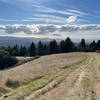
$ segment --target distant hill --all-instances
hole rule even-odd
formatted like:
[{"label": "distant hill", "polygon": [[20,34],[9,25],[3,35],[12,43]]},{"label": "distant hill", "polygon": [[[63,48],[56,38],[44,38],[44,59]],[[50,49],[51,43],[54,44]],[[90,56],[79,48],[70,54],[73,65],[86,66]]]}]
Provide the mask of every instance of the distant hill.
[{"label": "distant hill", "polygon": [[[40,41],[41,39],[42,42],[46,42],[47,43],[53,39],[47,38],[24,38],[12,37],[2,36],[4,37],[0,36],[0,46],[8,46],[8,45],[12,46],[18,44],[19,46],[24,45],[25,46],[29,46],[32,41],[34,41],[36,43]],[[60,41],[60,39],[57,40]]]},{"label": "distant hill", "polygon": [[[13,46],[17,44],[20,46],[22,45],[27,46],[29,46],[33,40],[37,45],[37,42],[41,41],[40,40],[44,43],[47,43],[53,39],[49,38],[26,38],[12,37],[4,36],[0,36],[0,47],[3,46],[9,46],[7,45]],[[81,38],[80,40],[78,39],[72,39],[72,40],[75,44],[76,45],[80,42]],[[94,40],[86,40],[87,44],[91,42],[92,41]],[[63,39],[56,39],[57,41],[58,42],[62,40]]]}]

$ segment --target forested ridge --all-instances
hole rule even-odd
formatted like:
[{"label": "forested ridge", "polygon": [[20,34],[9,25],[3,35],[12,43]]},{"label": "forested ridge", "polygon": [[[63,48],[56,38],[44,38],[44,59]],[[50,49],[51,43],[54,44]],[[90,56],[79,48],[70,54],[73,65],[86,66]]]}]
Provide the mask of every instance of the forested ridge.
[{"label": "forested ridge", "polygon": [[42,43],[42,41],[39,41],[37,45],[33,42],[31,43],[29,47],[23,46],[23,45],[19,47],[17,44],[15,46],[11,47],[10,46],[6,47],[2,47],[1,49],[8,51],[11,56],[30,56],[32,57],[38,55],[40,56],[52,54],[62,53],[77,52],[94,52],[98,50],[100,50],[100,40],[96,41],[98,42],[93,41],[89,44],[86,43],[85,39],[82,39],[78,45],[76,46],[74,42],[72,42],[72,41],[69,37],[67,38],[66,39],[59,42],[59,43],[55,40],[50,41],[48,44]]}]

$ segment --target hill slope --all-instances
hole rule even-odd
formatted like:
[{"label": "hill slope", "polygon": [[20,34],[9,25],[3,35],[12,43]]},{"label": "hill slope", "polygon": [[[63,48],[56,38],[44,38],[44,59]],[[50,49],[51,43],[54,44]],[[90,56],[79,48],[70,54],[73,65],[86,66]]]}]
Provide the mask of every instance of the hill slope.
[{"label": "hill slope", "polygon": [[[8,88],[8,93],[3,93],[0,100],[29,100],[27,99],[31,100],[31,96],[33,98],[34,96],[32,95],[38,95],[39,92],[39,94],[41,99],[39,100],[42,100],[40,89],[44,89],[41,91],[46,91],[43,94],[48,93],[49,90],[54,88],[57,85],[63,82],[66,78],[71,73],[78,68],[80,64],[78,64],[79,62],[83,61],[86,57],[87,54],[83,53],[71,53],[67,54],[60,54],[47,56],[43,56],[35,60],[19,66],[20,67],[18,67],[3,71],[1,71],[0,76],[0,86],[3,88]],[[18,83],[18,87],[14,87],[10,85],[16,85],[16,82]],[[8,82],[10,84],[6,85],[8,84],[4,84]],[[76,64],[75,66],[72,64]],[[38,99],[40,98],[35,98]],[[52,100],[54,99],[49,99]],[[46,97],[48,97],[47,95]],[[77,65],[77,68],[76,66]],[[51,92],[52,94],[52,91]]]},{"label": "hill slope", "polygon": [[[100,54],[92,53],[88,53],[89,57],[85,63],[81,64],[74,70],[69,73],[71,74],[67,73],[66,72],[67,76],[68,77],[64,78],[64,79],[58,86],[53,88],[53,89],[48,91],[43,94],[37,95],[39,96],[34,96],[35,93],[33,92],[34,93],[30,95],[24,100],[100,100]],[[42,88],[41,90],[43,90]]]}]

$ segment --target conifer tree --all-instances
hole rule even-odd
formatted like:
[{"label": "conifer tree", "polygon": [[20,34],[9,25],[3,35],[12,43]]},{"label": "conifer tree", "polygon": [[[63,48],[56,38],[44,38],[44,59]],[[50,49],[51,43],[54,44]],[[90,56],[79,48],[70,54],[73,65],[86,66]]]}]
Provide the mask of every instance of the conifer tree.
[{"label": "conifer tree", "polygon": [[79,51],[86,51],[86,46],[85,39],[82,39],[80,43],[79,44]]},{"label": "conifer tree", "polygon": [[29,48],[29,55],[31,56],[35,56],[36,54],[36,48],[34,42],[32,42]]},{"label": "conifer tree", "polygon": [[12,54],[14,56],[18,56],[19,50],[19,48],[17,44],[13,47]]},{"label": "conifer tree", "polygon": [[44,44],[44,55],[47,55],[48,53],[48,45]]},{"label": "conifer tree", "polygon": [[58,46],[56,40],[54,40],[50,42],[49,45],[49,52],[50,54],[54,54],[58,53]]},{"label": "conifer tree", "polygon": [[98,40],[97,43],[97,49],[100,50],[100,40]]},{"label": "conifer tree", "polygon": [[19,55],[22,56],[27,56],[28,54],[27,48],[24,46],[25,47],[21,46],[20,48]]},{"label": "conifer tree", "polygon": [[97,47],[96,42],[94,41],[91,43],[90,43],[89,47],[91,48],[89,48],[91,52],[92,52],[96,51]]},{"label": "conifer tree", "polygon": [[65,53],[66,49],[65,51],[65,42],[66,41],[62,40],[59,45],[60,53]]},{"label": "conifer tree", "polygon": [[44,52],[44,46],[41,41],[39,41],[38,46],[38,55],[41,55],[39,56],[44,55],[45,50]]},{"label": "conifer tree", "polygon": [[65,52],[68,53],[69,52],[73,52],[74,50],[74,45],[70,38],[68,38],[70,37],[66,38],[65,43]]}]

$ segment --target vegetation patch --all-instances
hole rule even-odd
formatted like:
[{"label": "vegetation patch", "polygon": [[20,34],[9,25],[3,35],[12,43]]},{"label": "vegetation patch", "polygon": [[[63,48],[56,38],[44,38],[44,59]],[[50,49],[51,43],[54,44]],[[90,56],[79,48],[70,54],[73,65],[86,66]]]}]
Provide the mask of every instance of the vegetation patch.
[{"label": "vegetation patch", "polygon": [[18,81],[14,81],[10,79],[7,79],[7,81],[5,83],[6,86],[10,88],[16,88],[20,85]]},{"label": "vegetation patch", "polygon": [[10,67],[16,64],[18,61],[15,57],[13,57],[9,54],[10,53],[4,50],[0,50],[0,69],[5,69]]}]

